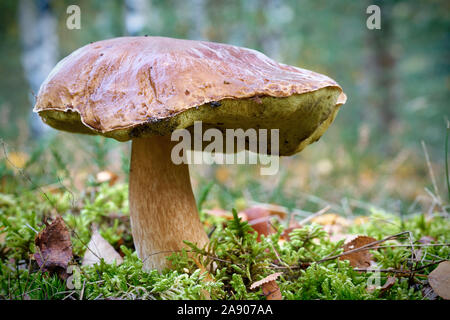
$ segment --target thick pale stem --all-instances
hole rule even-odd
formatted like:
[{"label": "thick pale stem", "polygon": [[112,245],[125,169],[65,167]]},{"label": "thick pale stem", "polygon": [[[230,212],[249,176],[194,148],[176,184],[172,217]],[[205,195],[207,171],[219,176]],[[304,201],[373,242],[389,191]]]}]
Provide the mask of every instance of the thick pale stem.
[{"label": "thick pale stem", "polygon": [[144,263],[144,270],[157,269],[161,271],[166,267],[170,267],[170,263],[166,260],[166,256],[185,247],[183,240],[187,240],[202,246],[207,243],[208,239],[199,218],[189,176],[189,169],[187,164],[175,165],[171,159],[171,150],[175,143],[170,141],[170,137],[157,136],[149,138],[140,138],[132,140],[132,149],[129,185],[129,198],[132,232],[135,246],[139,257]]}]

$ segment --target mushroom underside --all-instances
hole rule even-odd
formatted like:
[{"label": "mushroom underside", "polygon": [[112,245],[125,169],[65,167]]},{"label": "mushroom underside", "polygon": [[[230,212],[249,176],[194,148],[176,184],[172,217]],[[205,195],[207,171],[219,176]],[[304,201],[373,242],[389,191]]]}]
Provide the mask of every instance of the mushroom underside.
[{"label": "mushroom underside", "polygon": [[[104,132],[98,131],[83,122],[83,118],[75,109],[63,110],[56,108],[38,112],[47,124],[57,129],[72,132],[91,134],[98,134],[121,141],[125,141],[139,137],[149,137],[157,135],[168,135],[176,129],[187,129],[191,131],[195,121],[201,121],[203,130],[211,128],[216,128],[222,131],[240,128],[246,130],[250,128],[259,129],[279,129],[279,155],[286,156],[299,152],[309,144],[319,139],[334,119],[340,106],[337,102],[341,90],[337,87],[326,87],[318,90],[302,94],[297,94],[287,97],[256,96],[242,99],[225,99],[215,102],[188,109],[169,118],[159,119],[150,119],[145,122],[130,125]],[[267,153],[271,153],[271,148],[269,144]]]}]

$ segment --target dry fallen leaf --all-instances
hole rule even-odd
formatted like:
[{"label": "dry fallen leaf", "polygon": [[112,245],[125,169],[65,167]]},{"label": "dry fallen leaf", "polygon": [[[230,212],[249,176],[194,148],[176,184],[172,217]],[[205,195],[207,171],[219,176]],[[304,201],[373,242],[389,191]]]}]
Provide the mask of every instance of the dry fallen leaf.
[{"label": "dry fallen leaf", "polygon": [[284,219],[286,218],[288,214],[288,210],[285,208],[276,204],[270,204],[272,203],[267,204],[265,203],[261,203],[256,206],[259,207],[260,207],[269,211],[271,215],[275,215],[279,217],[280,219]]},{"label": "dry fallen leaf", "polygon": [[83,266],[88,265],[93,265],[99,263],[102,258],[105,263],[111,264],[115,261],[118,266],[123,262],[123,259],[117,251],[112,247],[110,243],[105,240],[100,234],[97,229],[98,228],[93,228],[93,233],[89,242],[82,263]]},{"label": "dry fallen leaf", "polygon": [[[343,260],[349,260],[352,267],[359,268],[365,268],[370,267],[373,261],[371,253],[367,250],[363,250],[355,252],[349,254],[343,255],[338,259]],[[376,241],[374,238],[366,236],[357,236],[356,238],[344,245],[344,253],[348,251],[356,249],[369,244]]]},{"label": "dry fallen leaf", "polygon": [[372,292],[376,289],[380,289],[380,293],[381,295],[388,291],[392,286],[396,283],[397,279],[396,277],[388,277],[384,285],[380,287],[374,286],[369,286],[367,289],[368,292]]},{"label": "dry fallen leaf", "polygon": [[96,176],[96,181],[99,183],[103,183],[108,182],[110,186],[114,185],[118,178],[118,175],[110,171],[106,170],[104,171],[98,172]]},{"label": "dry fallen leaf", "polygon": [[263,279],[254,283],[250,286],[250,289],[254,289],[260,287],[262,287],[263,294],[265,295],[267,300],[282,300],[282,296],[278,285],[276,281],[276,279],[283,273],[281,272],[277,273],[275,273],[270,275]]},{"label": "dry fallen leaf", "polygon": [[243,211],[247,218],[249,224],[258,234],[257,240],[260,241],[260,235],[264,235],[266,236],[273,233],[270,223],[271,212],[261,207],[250,207]]},{"label": "dry fallen leaf", "polygon": [[431,272],[428,276],[428,281],[431,287],[433,288],[434,292],[444,299],[450,300],[450,261],[445,261],[440,263],[436,269]]},{"label": "dry fallen leaf", "polygon": [[58,215],[52,223],[44,228],[35,238],[36,251],[34,257],[42,271],[47,271],[58,274],[62,279],[66,279],[67,275],[66,271],[68,264],[73,257],[71,240],[69,231],[66,226],[63,219]]},{"label": "dry fallen leaf", "polygon": [[385,283],[381,288],[381,293],[383,293],[387,291],[397,282],[397,278],[395,277],[388,277],[386,282]]}]

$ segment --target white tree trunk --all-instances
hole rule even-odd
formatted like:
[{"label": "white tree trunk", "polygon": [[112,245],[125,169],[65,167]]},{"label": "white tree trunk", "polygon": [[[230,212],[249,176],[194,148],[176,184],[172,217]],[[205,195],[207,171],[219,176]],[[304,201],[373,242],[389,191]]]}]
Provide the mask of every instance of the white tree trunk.
[{"label": "white tree trunk", "polygon": [[[19,17],[20,33],[23,50],[22,51],[22,62],[24,69],[26,78],[32,91],[30,94],[30,99],[33,105],[35,101],[34,96],[38,93],[40,86],[57,62],[58,58],[58,45],[57,22],[50,8],[50,1],[46,0],[35,1],[31,0],[20,0],[19,7]],[[31,113],[31,129],[33,137],[38,137],[45,131],[49,130],[49,127],[45,126],[36,114]]]}]

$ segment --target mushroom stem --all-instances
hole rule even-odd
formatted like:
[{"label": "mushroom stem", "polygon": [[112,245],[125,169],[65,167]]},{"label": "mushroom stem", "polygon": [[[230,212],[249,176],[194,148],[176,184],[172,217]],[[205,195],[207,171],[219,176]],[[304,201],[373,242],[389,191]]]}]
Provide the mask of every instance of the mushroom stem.
[{"label": "mushroom stem", "polygon": [[132,232],[135,246],[139,257],[143,262],[144,270],[156,269],[160,271],[167,267],[171,267],[166,257],[173,252],[181,250],[185,245],[182,240],[187,240],[201,246],[207,243],[208,238],[199,218],[194,196],[192,191],[189,174],[189,168],[187,164],[175,165],[171,159],[171,151],[175,143],[166,136],[157,136],[146,138],[137,138],[132,141],[132,149],[129,184],[129,200]]}]

